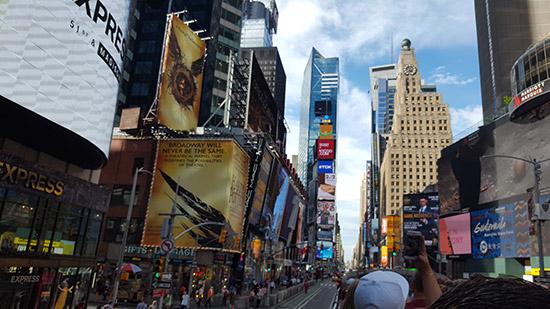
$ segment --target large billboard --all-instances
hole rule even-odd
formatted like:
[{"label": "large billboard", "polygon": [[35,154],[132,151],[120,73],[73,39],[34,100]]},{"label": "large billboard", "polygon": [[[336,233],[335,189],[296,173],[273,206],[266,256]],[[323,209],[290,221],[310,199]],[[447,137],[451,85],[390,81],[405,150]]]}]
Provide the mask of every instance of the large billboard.
[{"label": "large billboard", "polygon": [[187,25],[172,13],[170,20],[167,37],[162,72],[158,105],[158,122],[174,130],[194,131],[197,126],[200,104],[200,99],[202,86],[205,44]]},{"label": "large billboard", "polygon": [[425,245],[428,247],[432,246],[437,248],[438,244],[437,236],[439,209],[439,199],[437,194],[433,193],[429,194],[412,194],[404,195],[403,202],[403,227],[405,236],[408,231],[420,231],[425,238]]},{"label": "large billboard", "polygon": [[317,219],[316,217],[317,226],[323,228],[330,228],[334,225],[335,207],[335,201],[318,201],[317,204]]},{"label": "large billboard", "polygon": [[317,173],[334,173],[334,161],[318,161]]},{"label": "large billboard", "polygon": [[[515,122],[510,122],[508,117],[503,117],[471,134],[443,150],[441,158],[438,163],[438,177],[441,214],[462,209],[473,211],[485,208],[484,204],[509,198],[519,201],[525,199],[525,190],[533,186],[533,165],[519,160],[501,157],[483,157],[490,155],[504,155],[539,161],[547,157],[550,150],[550,120],[550,102],[549,102],[515,119]],[[541,190],[550,187],[550,177],[545,177],[543,172],[540,186]],[[547,163],[542,163],[542,169],[547,168]]]},{"label": "large billboard", "polygon": [[482,210],[471,213],[472,249],[472,254],[474,258],[507,258],[530,257],[529,222],[527,206],[527,202],[522,201],[515,203],[506,205]]},{"label": "large billboard", "polygon": [[270,225],[275,235],[279,235],[282,223],[287,194],[289,186],[289,177],[285,169],[282,165],[279,160],[275,159],[274,161],[272,170],[262,212],[263,221],[262,225]]},{"label": "large billboard", "polygon": [[223,223],[224,227],[211,225],[198,228],[176,240],[176,247],[195,247],[194,235],[199,235],[199,245],[207,247],[222,247],[218,242],[222,228],[227,231],[226,241],[222,248],[233,250],[236,237],[241,237],[242,229],[248,172],[249,156],[232,140],[163,140],[159,141],[153,181],[142,242],[143,246],[159,246],[161,241],[160,235],[164,216],[159,216],[159,213],[170,213],[174,204],[177,212],[186,215],[176,217],[173,232],[174,237],[192,226],[209,221]]},{"label": "large billboard", "polygon": [[471,254],[471,241],[470,218],[470,213],[456,215],[451,217],[443,218],[439,219],[440,231],[440,250],[442,254],[450,255],[467,254]]},{"label": "large billboard", "polygon": [[324,140],[319,139],[318,141],[317,139],[317,159],[329,159],[331,160],[335,158],[335,154],[334,147],[335,144],[333,139],[322,139]]},{"label": "large billboard", "polygon": [[21,106],[77,134],[98,148],[106,158],[108,155],[118,93],[119,83],[122,78],[122,62],[125,53],[128,16],[130,12],[130,0],[110,1],[93,0],[83,1],[59,0],[38,1],[34,0],[2,0],[0,4],[0,82],[0,95]]},{"label": "large billboard", "polygon": [[250,67],[250,86],[248,100],[247,119],[246,124],[251,130],[253,132],[265,132],[270,134],[275,141],[279,140],[283,137],[277,137],[277,106],[260,66],[255,57],[252,57]]},{"label": "large billboard", "polygon": [[320,139],[333,139],[333,125],[331,124],[320,124],[319,140]]},{"label": "large billboard", "polygon": [[335,198],[336,178],[336,174],[319,174],[319,181],[318,194],[317,198],[319,199],[330,200],[334,200]]},{"label": "large billboard", "polygon": [[249,216],[249,224],[255,225],[259,223],[261,218],[263,203],[264,205],[264,199],[266,195],[268,181],[272,163],[273,161],[273,157],[269,151],[264,147],[259,169],[256,186],[254,190],[254,194]]},{"label": "large billboard", "polygon": [[317,247],[316,258],[319,259],[332,259],[333,257],[333,243],[328,241],[317,241]]},{"label": "large billboard", "polygon": [[300,199],[299,195],[297,191],[293,185],[289,185],[284,211],[284,215],[280,232],[281,237],[288,240],[292,230],[293,232],[296,228],[296,224],[298,215]]}]

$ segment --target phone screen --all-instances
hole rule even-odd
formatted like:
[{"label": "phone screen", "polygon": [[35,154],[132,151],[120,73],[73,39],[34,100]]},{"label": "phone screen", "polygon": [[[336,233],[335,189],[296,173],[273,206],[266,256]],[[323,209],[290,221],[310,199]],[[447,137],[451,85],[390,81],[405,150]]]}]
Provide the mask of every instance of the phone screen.
[{"label": "phone screen", "polygon": [[405,250],[404,252],[405,258],[414,258],[414,257],[419,255],[419,252],[421,244],[422,239],[421,237],[421,233],[412,233],[408,232],[406,236],[405,245]]}]

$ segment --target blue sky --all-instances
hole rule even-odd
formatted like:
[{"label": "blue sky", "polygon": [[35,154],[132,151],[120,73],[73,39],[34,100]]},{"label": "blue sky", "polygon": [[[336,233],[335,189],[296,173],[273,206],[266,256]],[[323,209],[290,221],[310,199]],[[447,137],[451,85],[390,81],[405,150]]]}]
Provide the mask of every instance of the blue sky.
[{"label": "blue sky", "polygon": [[411,39],[419,64],[419,71],[426,84],[435,84],[442,94],[444,103],[449,103],[451,111],[451,126],[455,135],[481,120],[481,102],[474,7],[474,1],[428,0],[277,0],[279,11],[279,26],[274,41],[279,50],[287,77],[287,85],[285,117],[290,127],[287,146],[289,156],[298,153],[299,111],[301,86],[305,67],[313,46],[326,57],[340,57],[340,77],[337,170],[337,208],[341,227],[346,261],[351,259],[359,229],[359,198],[362,175],[365,170],[366,160],[370,159],[370,118],[369,67],[391,63],[391,38],[393,34],[394,61],[397,62],[402,40],[406,38]]}]

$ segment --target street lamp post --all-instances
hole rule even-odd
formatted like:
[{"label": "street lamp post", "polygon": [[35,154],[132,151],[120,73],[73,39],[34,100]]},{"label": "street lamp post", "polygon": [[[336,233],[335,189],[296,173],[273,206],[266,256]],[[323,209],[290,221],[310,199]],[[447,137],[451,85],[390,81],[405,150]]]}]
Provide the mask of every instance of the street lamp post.
[{"label": "street lamp post", "polygon": [[[539,199],[540,193],[539,189],[540,177],[541,173],[542,173],[540,164],[547,161],[550,161],[550,159],[546,159],[541,161],[537,161],[536,159],[530,160],[518,157],[507,155],[486,155],[481,158],[508,158],[523,161],[532,164],[534,169],[534,197],[535,205],[539,204]],[[540,277],[547,277],[544,269],[544,255],[543,251],[542,230],[542,220],[538,217],[536,211],[531,219],[533,221],[537,221],[537,234],[539,251]],[[536,206],[535,209],[539,209],[537,208],[541,206]]]},{"label": "street lamp post", "polygon": [[125,249],[127,241],[130,224],[132,214],[137,184],[138,174],[142,172],[148,173],[153,176],[153,173],[149,171],[142,168],[136,168],[134,175],[130,199],[125,225],[121,247],[119,254],[117,265],[113,298],[112,298],[115,303],[117,302],[118,293],[120,284],[120,279],[121,271]]}]

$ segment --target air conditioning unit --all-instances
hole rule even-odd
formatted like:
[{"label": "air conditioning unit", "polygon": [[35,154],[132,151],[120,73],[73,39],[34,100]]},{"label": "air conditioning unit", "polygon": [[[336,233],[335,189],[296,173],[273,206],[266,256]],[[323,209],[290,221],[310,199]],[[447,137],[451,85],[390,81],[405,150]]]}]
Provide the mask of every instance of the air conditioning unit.
[{"label": "air conditioning unit", "polygon": [[546,221],[550,220],[550,198],[548,198],[542,203],[537,203],[535,206],[535,213],[537,214],[538,220]]}]

